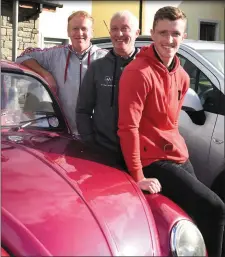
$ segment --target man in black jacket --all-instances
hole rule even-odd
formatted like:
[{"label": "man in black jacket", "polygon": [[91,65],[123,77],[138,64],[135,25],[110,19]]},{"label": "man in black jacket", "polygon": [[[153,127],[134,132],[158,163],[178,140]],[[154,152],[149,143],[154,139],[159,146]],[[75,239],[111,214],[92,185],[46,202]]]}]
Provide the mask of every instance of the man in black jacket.
[{"label": "man in black jacket", "polygon": [[80,89],[76,112],[77,125],[81,140],[93,143],[93,142],[110,150],[120,153],[119,139],[117,135],[118,111],[118,85],[121,74],[124,68],[129,62],[133,60],[138,51],[135,47],[135,41],[139,34],[139,29],[138,20],[130,11],[120,11],[113,15],[110,22],[110,37],[113,45],[113,49],[107,53],[107,55],[101,59],[94,61],[90,66],[84,78]]}]

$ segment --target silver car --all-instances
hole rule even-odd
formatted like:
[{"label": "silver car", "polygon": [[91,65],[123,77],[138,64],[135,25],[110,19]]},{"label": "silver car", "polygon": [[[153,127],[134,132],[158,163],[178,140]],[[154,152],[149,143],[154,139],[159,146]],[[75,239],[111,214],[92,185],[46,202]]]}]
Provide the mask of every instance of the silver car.
[{"label": "silver car", "polygon": [[[224,133],[225,100],[224,83],[224,43],[220,42],[216,42],[189,40],[184,40],[178,52],[181,64],[190,77],[190,88],[185,98],[179,121],[179,129],[185,140],[189,150],[190,158],[195,170],[197,177],[206,185],[212,188],[225,201],[225,176]],[[108,49],[112,48],[112,44],[109,38],[93,39],[93,44],[97,44],[99,47]],[[140,36],[135,43],[138,48],[151,43],[149,36]]]}]

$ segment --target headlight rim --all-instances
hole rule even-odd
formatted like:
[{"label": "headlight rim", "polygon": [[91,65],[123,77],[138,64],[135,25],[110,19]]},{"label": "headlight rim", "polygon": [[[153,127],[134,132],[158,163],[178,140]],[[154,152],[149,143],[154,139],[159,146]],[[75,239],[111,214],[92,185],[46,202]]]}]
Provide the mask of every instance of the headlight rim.
[{"label": "headlight rim", "polygon": [[181,223],[186,222],[195,227],[199,232],[203,240],[204,245],[205,249],[204,248],[205,252],[205,256],[207,256],[207,251],[203,236],[202,235],[200,231],[196,225],[196,224],[191,221],[192,220],[184,219],[180,219],[176,221],[171,230],[170,235],[170,249],[173,257],[177,257],[178,255],[177,253],[175,239],[176,241],[175,235],[176,237],[176,231],[177,231],[179,227],[183,225],[183,224]]}]

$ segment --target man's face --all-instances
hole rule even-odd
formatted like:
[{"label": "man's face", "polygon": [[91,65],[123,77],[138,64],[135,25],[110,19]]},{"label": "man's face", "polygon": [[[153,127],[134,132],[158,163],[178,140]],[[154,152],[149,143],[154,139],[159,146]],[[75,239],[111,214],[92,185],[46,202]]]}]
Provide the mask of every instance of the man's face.
[{"label": "man's face", "polygon": [[73,47],[75,51],[83,51],[87,49],[90,45],[90,41],[93,36],[93,30],[92,25],[93,25],[91,20],[90,19],[78,16],[74,16],[69,22],[68,27],[68,35],[71,40],[72,44]]},{"label": "man's face", "polygon": [[111,19],[110,28],[110,35],[113,46],[116,52],[121,53],[119,52],[129,54],[133,50],[135,43],[135,41],[139,34],[139,29],[135,29],[132,27],[134,27],[131,21],[128,17],[124,16],[125,17],[115,17],[112,21]]},{"label": "man's face", "polygon": [[181,43],[186,36],[185,30],[186,26],[186,21],[181,19],[175,20],[176,21],[171,21],[167,19],[162,19],[164,20],[158,20],[153,30],[151,30],[151,36],[155,44],[155,47],[157,51],[161,58],[162,59],[169,59],[174,57],[179,48]]}]

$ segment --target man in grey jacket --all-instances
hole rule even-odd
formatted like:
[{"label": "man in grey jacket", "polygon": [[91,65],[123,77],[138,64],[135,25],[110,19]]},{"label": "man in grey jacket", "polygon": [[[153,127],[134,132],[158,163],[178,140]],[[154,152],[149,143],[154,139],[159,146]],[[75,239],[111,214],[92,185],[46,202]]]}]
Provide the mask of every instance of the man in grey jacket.
[{"label": "man in grey jacket", "polygon": [[95,61],[90,66],[85,76],[81,87],[76,110],[78,130],[82,141],[91,143],[95,143],[108,149],[120,153],[120,149],[119,140],[117,134],[118,108],[118,86],[120,77],[124,67],[131,61],[132,61],[138,51],[135,47],[135,41],[139,34],[139,27],[137,18],[130,11],[120,11],[113,15],[110,22],[110,37],[113,45],[113,49],[107,53],[105,57]]},{"label": "man in grey jacket", "polygon": [[79,89],[85,73],[88,67],[92,61],[105,56],[107,51],[99,48],[91,44],[91,39],[93,36],[93,19],[86,11],[78,11],[71,14],[68,18],[68,28],[67,26],[68,36],[71,41],[72,45],[60,46],[42,49],[38,48],[28,48],[17,58],[16,62],[25,65],[46,78],[53,90],[58,96],[63,110],[73,134],[77,135],[77,128],[75,111]]}]

